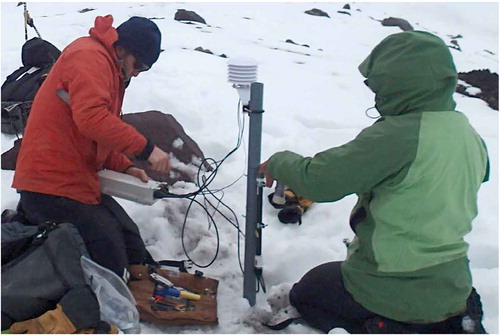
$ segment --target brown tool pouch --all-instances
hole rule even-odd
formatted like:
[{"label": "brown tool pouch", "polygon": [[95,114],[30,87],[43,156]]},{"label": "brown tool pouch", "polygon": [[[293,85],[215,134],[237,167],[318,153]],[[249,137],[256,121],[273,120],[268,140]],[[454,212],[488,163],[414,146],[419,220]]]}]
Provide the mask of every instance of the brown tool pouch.
[{"label": "brown tool pouch", "polygon": [[[145,321],[157,324],[161,324],[173,326],[196,325],[214,325],[218,323],[217,312],[217,296],[218,281],[214,279],[195,275],[189,273],[163,269],[153,269],[147,266],[139,265],[132,265],[130,269],[132,279],[129,283],[129,287],[135,299],[140,316],[141,321]],[[183,288],[202,297],[198,300],[184,300],[185,304],[185,308],[175,309],[167,309],[159,308],[155,301],[155,290],[157,285],[150,275],[150,270],[172,282],[175,286]]]}]

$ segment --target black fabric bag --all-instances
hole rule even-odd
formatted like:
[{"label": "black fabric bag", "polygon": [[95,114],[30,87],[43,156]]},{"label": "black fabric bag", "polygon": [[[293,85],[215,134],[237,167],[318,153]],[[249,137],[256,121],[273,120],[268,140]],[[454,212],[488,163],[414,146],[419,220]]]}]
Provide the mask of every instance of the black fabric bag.
[{"label": "black fabric bag", "polygon": [[37,37],[35,37],[27,41],[26,41],[22,48],[22,62],[24,66],[37,67],[43,67],[55,63],[55,62],[61,53],[59,49],[49,42]]},{"label": "black fabric bag", "polygon": [[17,102],[21,102],[32,101],[49,72],[53,64],[50,64],[43,67],[39,67],[25,66],[21,67],[8,76],[6,80],[2,85],[1,89],[2,101]]},{"label": "black fabric bag", "polygon": [[7,134],[19,134],[24,132],[31,107],[32,101],[21,102],[7,101],[1,101],[1,132]]},{"label": "black fabric bag", "polygon": [[19,222],[12,222],[1,226],[1,265],[3,266],[21,255],[30,247],[32,242],[35,238],[40,229],[36,226],[27,226]]},{"label": "black fabric bag", "polygon": [[15,222],[2,223],[1,311],[2,321],[2,331],[9,328],[12,323],[37,317],[54,308],[71,292],[71,297],[76,292],[85,292],[85,294],[79,294],[72,298],[75,304],[83,303],[94,306],[76,326],[91,327],[99,321],[99,306],[93,293],[86,283],[84,274],[81,264],[82,255],[88,256],[84,243],[75,227],[68,223],[45,223],[38,226],[28,226]]},{"label": "black fabric bag", "polygon": [[23,66],[18,69],[8,76],[1,87],[1,99],[2,103],[1,122],[1,132],[8,134],[16,134],[23,133],[31,107],[31,103],[39,89],[61,52],[52,44],[42,39],[35,37],[24,44],[22,48],[22,58]]}]

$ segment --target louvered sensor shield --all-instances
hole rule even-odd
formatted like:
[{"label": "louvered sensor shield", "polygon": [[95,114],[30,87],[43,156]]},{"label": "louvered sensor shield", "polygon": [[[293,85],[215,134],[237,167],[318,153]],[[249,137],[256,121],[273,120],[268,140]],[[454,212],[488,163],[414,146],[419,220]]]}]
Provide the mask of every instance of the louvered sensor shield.
[{"label": "louvered sensor shield", "polygon": [[228,61],[228,80],[232,85],[238,92],[240,98],[243,105],[248,105],[250,98],[250,88],[252,83],[257,81],[257,70],[258,66],[257,61],[251,58],[235,58]]}]

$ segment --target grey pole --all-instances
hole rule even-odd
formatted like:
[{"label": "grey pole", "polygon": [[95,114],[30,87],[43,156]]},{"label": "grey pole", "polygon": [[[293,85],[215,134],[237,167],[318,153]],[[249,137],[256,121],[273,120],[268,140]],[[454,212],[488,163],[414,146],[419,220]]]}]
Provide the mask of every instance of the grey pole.
[{"label": "grey pole", "polygon": [[[247,192],[246,215],[245,242],[243,297],[247,299],[252,307],[256,302],[256,290],[257,286],[256,277],[256,270],[261,269],[260,257],[261,245],[261,208],[260,208],[262,201],[259,202],[262,196],[261,191],[263,186],[258,184],[258,169],[261,159],[262,115],[264,111],[262,110],[263,102],[263,84],[255,82],[251,84],[251,92],[248,112],[250,120],[249,131],[248,167],[247,172]],[[258,263],[256,263],[256,254],[258,257]]]}]

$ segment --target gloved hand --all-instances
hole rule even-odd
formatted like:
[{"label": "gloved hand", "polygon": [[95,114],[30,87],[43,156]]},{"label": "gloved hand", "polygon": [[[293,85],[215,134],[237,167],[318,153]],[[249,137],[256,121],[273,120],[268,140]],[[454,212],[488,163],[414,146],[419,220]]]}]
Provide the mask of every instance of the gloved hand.
[{"label": "gloved hand", "polygon": [[304,211],[299,205],[295,205],[291,206],[287,206],[282,209],[278,212],[278,218],[281,223],[286,223],[284,224],[292,223],[296,223],[298,222],[300,226],[302,222],[301,218]]},{"label": "gloved hand", "polygon": [[301,219],[302,215],[306,212],[313,203],[313,202],[297,194],[293,191],[287,187],[286,188],[284,193],[285,197],[285,204],[281,205],[273,203],[273,197],[274,193],[271,193],[268,197],[269,201],[274,208],[281,209],[278,214],[278,219],[283,223],[299,223],[299,226],[302,222]]},{"label": "gloved hand", "polygon": [[98,302],[96,296],[88,285],[75,287],[72,289],[61,299],[57,305],[56,309],[48,311],[39,317],[15,323],[11,325],[10,329],[12,333],[44,334],[66,334],[81,333],[117,333],[117,328],[100,320],[100,311]]},{"label": "gloved hand", "polygon": [[66,314],[65,314],[61,305],[57,303],[57,308],[49,311],[45,313],[40,317],[12,324],[9,331],[13,334],[118,334],[119,332],[116,326],[100,320],[94,328],[83,329],[77,332],[75,327]]},{"label": "gloved hand", "polygon": [[57,309],[51,310],[36,318],[30,319],[25,321],[17,322],[11,325],[10,330],[12,334],[21,334],[25,333],[30,334],[72,334],[77,330],[64,312],[61,305],[57,303]]},{"label": "gloved hand", "polygon": [[99,321],[96,327],[94,328],[86,329],[75,333],[78,334],[118,334],[119,332],[116,326],[115,326],[104,321]]}]

